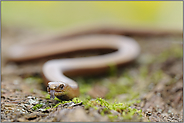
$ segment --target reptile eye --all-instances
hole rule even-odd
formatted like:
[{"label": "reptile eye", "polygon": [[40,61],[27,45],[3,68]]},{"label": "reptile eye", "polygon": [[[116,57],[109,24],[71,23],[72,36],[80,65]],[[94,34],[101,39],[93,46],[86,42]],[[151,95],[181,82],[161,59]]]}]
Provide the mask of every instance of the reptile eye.
[{"label": "reptile eye", "polygon": [[64,88],[64,84],[61,84],[60,87],[60,89],[63,89]]}]

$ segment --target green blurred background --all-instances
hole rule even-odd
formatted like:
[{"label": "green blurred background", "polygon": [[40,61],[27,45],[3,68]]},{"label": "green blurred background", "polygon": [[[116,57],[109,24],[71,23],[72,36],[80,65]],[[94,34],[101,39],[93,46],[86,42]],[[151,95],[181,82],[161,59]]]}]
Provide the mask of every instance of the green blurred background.
[{"label": "green blurred background", "polygon": [[65,26],[86,23],[102,22],[119,23],[126,26],[133,27],[138,27],[142,28],[146,27],[150,28],[154,27],[157,28],[161,28],[181,30],[183,29],[183,1],[77,1],[79,2],[73,1],[15,1],[1,1],[1,9],[2,25],[9,26],[31,27],[43,30],[47,29],[52,30],[60,29]]}]

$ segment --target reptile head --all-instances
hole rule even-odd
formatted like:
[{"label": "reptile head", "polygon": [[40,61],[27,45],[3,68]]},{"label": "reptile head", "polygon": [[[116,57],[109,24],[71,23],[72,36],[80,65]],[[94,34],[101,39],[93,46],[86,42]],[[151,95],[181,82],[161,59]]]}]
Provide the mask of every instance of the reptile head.
[{"label": "reptile head", "polygon": [[62,82],[49,82],[47,88],[48,93],[50,94],[50,98],[53,98],[54,100],[55,96],[57,97],[60,96],[65,95],[66,91],[66,84]]}]

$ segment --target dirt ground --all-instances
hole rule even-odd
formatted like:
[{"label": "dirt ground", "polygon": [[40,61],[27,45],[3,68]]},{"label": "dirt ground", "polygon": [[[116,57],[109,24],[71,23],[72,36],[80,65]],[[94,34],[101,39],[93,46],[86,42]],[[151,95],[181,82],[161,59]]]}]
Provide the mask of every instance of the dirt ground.
[{"label": "dirt ground", "polygon": [[[8,27],[3,27],[2,32],[2,64],[1,75],[2,79],[1,86],[1,122],[68,122],[73,121],[94,122],[102,121],[100,122],[116,121],[125,122],[123,121],[156,122],[183,122],[183,82],[182,61],[183,57],[178,56],[178,49],[181,56],[182,52],[182,35],[147,36],[130,36],[133,38],[141,45],[141,53],[136,62],[117,71],[121,73],[125,69],[129,71],[134,79],[135,83],[132,88],[140,94],[138,98],[141,103],[136,103],[130,106],[133,109],[141,110],[142,117],[138,119],[135,115],[129,119],[122,118],[122,112],[118,112],[117,110],[110,110],[112,116],[118,116],[114,119],[111,119],[106,115],[110,113],[101,114],[101,110],[105,107],[101,106],[97,110],[92,107],[86,109],[84,103],[74,103],[74,102],[62,104],[57,107],[50,108],[45,110],[45,108],[53,106],[59,103],[59,101],[45,98],[46,92],[42,82],[41,73],[42,64],[49,59],[43,59],[36,61],[19,63],[9,62],[6,61],[5,50],[11,45],[27,38],[40,35],[41,33],[33,30]],[[159,82],[154,82],[155,78],[147,77],[147,74],[152,73],[161,70],[163,74],[159,74]],[[98,86],[93,85],[92,89],[88,90],[87,94],[93,97],[94,91],[100,94]],[[148,69],[148,73],[140,78],[139,70],[146,66]],[[116,96],[121,101],[127,94],[119,94]],[[81,54],[70,55],[61,57],[77,57],[85,54]],[[101,77],[110,80],[113,78],[106,76]],[[37,104],[41,104],[39,108],[34,109]],[[104,90],[102,96],[106,94]],[[32,79],[31,77],[36,77],[36,79]],[[176,48],[172,50],[173,46]],[[177,53],[174,53],[176,49]],[[107,91],[110,88],[106,88]],[[167,53],[164,54],[165,50]]]}]

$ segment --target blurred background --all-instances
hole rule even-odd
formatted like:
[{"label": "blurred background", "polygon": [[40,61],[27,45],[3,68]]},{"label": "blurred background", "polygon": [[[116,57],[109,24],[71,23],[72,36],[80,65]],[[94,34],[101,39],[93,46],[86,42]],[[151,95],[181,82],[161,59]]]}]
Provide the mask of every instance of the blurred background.
[{"label": "blurred background", "polygon": [[10,26],[27,27],[36,29],[41,30],[55,30],[63,28],[61,27],[66,27],[70,25],[74,25],[88,23],[117,23],[125,26],[142,28],[146,27],[151,28],[162,28],[172,30],[172,29],[177,30],[182,30],[183,14],[183,10],[182,1],[122,1],[77,1],[79,2],[71,1],[53,1],[55,2],[49,1],[2,1],[1,15],[2,19],[2,26]]}]

